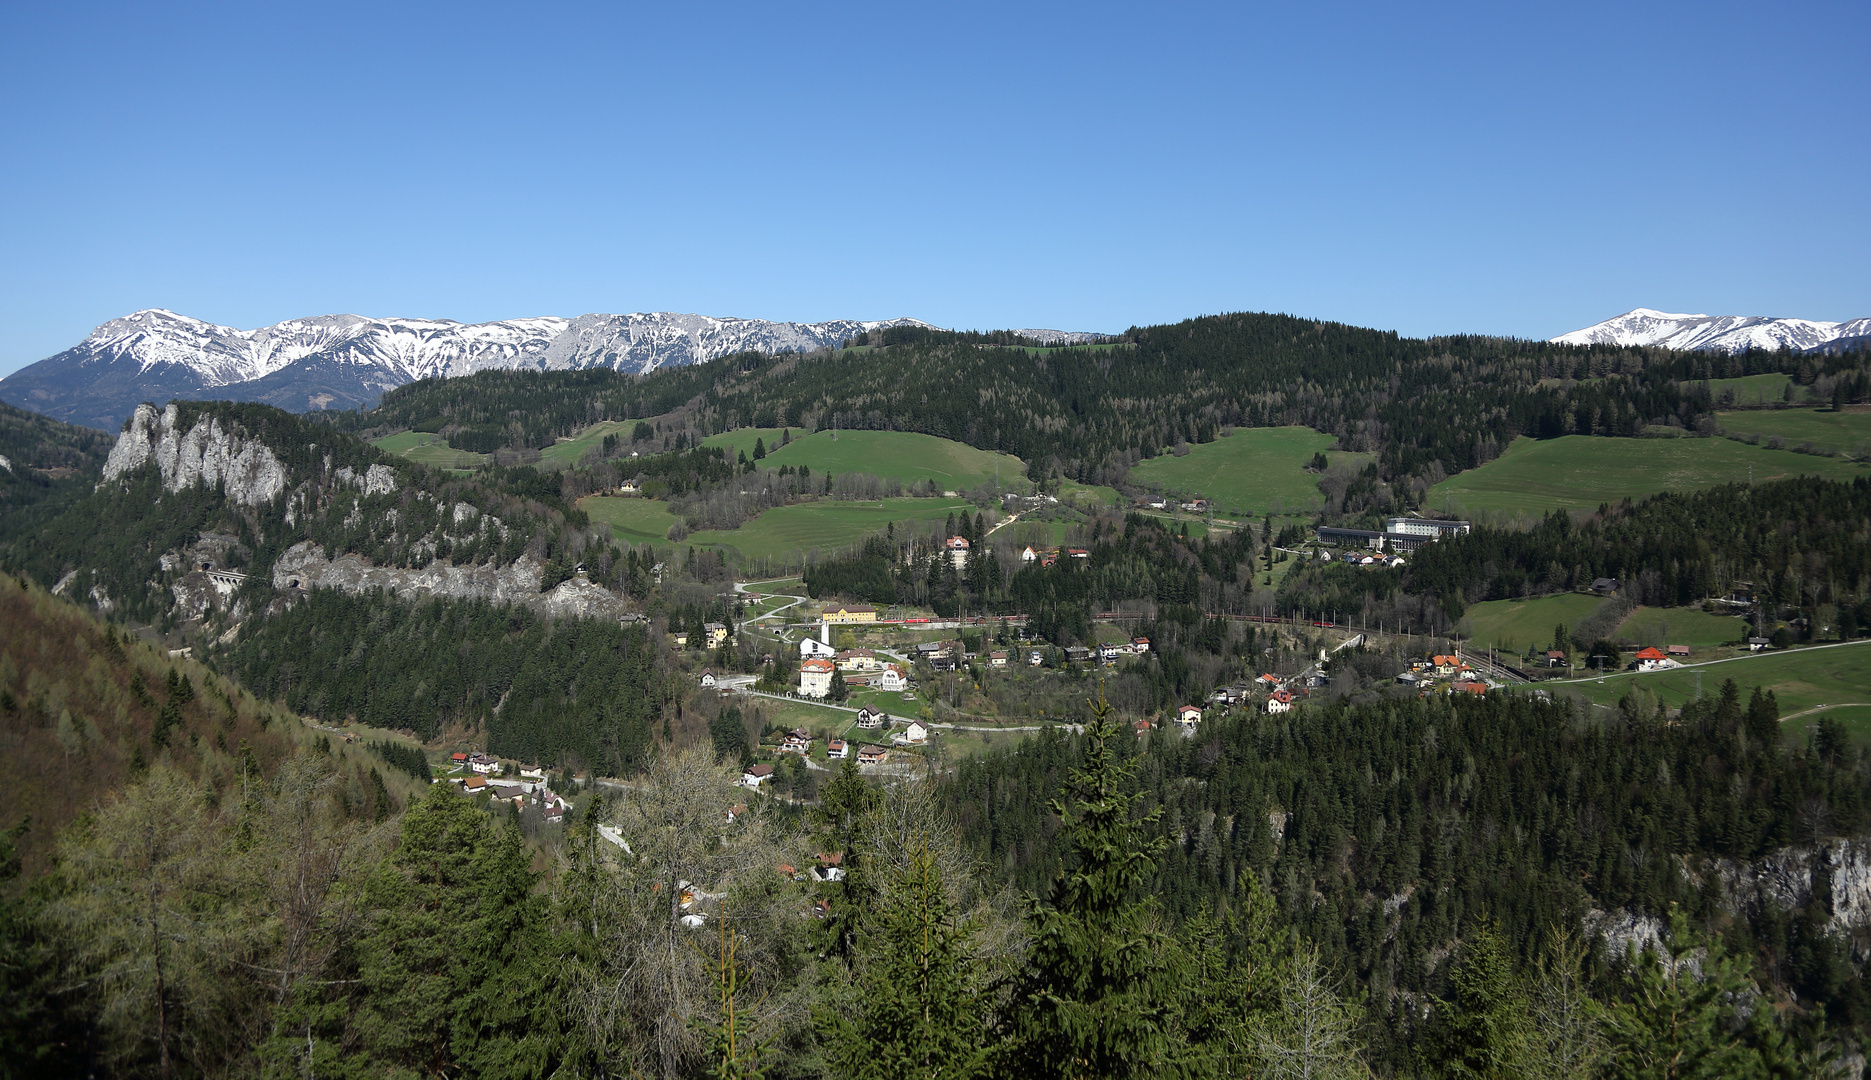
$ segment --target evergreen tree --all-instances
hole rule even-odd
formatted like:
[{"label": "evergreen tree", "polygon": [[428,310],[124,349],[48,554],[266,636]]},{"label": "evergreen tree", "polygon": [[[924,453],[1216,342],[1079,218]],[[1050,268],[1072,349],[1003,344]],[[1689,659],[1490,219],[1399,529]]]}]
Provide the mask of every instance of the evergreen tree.
[{"label": "evergreen tree", "polygon": [[1442,1037],[1436,1040],[1434,1055],[1445,1075],[1462,1080],[1505,1080],[1526,1075],[1533,1064],[1536,1043],[1525,988],[1517,977],[1507,943],[1492,922],[1479,925],[1464,945],[1461,960],[1450,977],[1456,999],[1443,1005],[1448,1015]]},{"label": "evergreen tree", "polygon": [[1719,939],[1700,939],[1680,912],[1673,912],[1670,943],[1676,954],[1674,958],[1651,947],[1632,957],[1625,977],[1628,999],[1611,1006],[1608,1023],[1616,1045],[1610,1073],[1619,1080],[1724,1080],[1761,1075],[1759,1056],[1743,1044],[1736,1015],[1737,997],[1754,990],[1747,959],[1727,957]]}]

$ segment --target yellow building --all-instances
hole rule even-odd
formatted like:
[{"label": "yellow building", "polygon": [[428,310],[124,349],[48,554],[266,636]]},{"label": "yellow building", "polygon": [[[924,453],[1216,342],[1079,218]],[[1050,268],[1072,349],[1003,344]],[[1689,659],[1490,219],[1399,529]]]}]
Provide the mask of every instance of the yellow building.
[{"label": "yellow building", "polygon": [[726,643],[729,636],[728,629],[723,623],[709,622],[704,625],[707,644],[708,648],[717,648]]},{"label": "yellow building", "polygon": [[872,623],[877,620],[877,609],[867,606],[855,605],[853,606],[842,606],[826,610],[823,615],[824,621],[834,624]]}]

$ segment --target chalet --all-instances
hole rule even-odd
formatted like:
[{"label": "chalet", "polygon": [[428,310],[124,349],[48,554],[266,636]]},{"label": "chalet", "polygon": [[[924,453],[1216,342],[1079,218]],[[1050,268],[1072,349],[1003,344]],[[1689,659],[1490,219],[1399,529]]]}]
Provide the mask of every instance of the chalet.
[{"label": "chalet", "polygon": [[1030,544],[1023,549],[1020,556],[1023,563],[1030,564],[1037,561],[1039,557],[1038,553]]},{"label": "chalet", "polygon": [[869,744],[860,748],[857,759],[860,766],[881,764],[886,762],[888,755],[888,748],[879,745]]},{"label": "chalet", "polygon": [[699,680],[701,686],[707,688],[711,688],[715,686],[717,682],[715,675],[709,669],[704,669]]},{"label": "chalet", "polygon": [[813,741],[810,732],[802,728],[796,728],[783,736],[778,748],[780,753],[795,753],[803,756],[808,755]]},{"label": "chalet", "polygon": [[1641,672],[1665,670],[1682,666],[1677,661],[1670,659],[1666,653],[1652,646],[1641,650],[1635,655],[1635,669]]},{"label": "chalet", "polygon": [[1266,711],[1270,714],[1278,714],[1290,711],[1293,706],[1293,694],[1289,691],[1282,689],[1275,691],[1270,695],[1266,704]]},{"label": "chalet", "polygon": [[774,766],[767,764],[756,764],[744,769],[740,783],[747,787],[758,788],[774,774]]},{"label": "chalet", "polygon": [[1746,640],[1747,647],[1753,652],[1758,652],[1770,646],[1771,642],[1771,638],[1756,636],[1749,636]]},{"label": "chalet", "polygon": [[1150,649],[1150,640],[1146,637],[1134,637],[1132,641],[1133,650],[1137,653],[1147,653]]},{"label": "chalet", "polygon": [[745,803],[738,803],[724,811],[725,824],[731,824],[736,820],[747,813],[748,808]]},{"label": "chalet", "polygon": [[873,685],[884,691],[898,692],[908,689],[908,678],[902,667],[895,664],[886,664],[873,680]]},{"label": "chalet", "polygon": [[888,717],[882,710],[867,705],[858,710],[856,724],[860,729],[871,730],[881,728],[887,721]]},{"label": "chalet", "polygon": [[1591,591],[1603,595],[1608,595],[1616,593],[1619,587],[1619,579],[1607,577],[1601,577],[1593,580],[1590,587]]},{"label": "chalet", "polygon": [[1009,661],[1009,653],[1003,650],[995,650],[988,653],[988,662],[990,667],[999,668],[1003,668],[1007,666]]},{"label": "chalet", "polygon": [[625,481],[618,489],[618,495],[633,496],[641,494],[641,487],[634,481]]},{"label": "chalet", "polygon": [[1548,650],[1545,655],[1545,659],[1547,667],[1562,667],[1566,666],[1567,658],[1567,654],[1561,650]]},{"label": "chalet", "polygon": [[451,760],[453,765],[458,768],[465,767],[469,756],[465,753],[457,752],[451,755]]},{"label": "chalet", "polygon": [[1142,736],[1148,733],[1152,728],[1151,722],[1147,719],[1138,719],[1133,724],[1134,731],[1138,736]]},{"label": "chalet", "polygon": [[1448,677],[1456,675],[1467,666],[1455,655],[1436,655],[1430,658],[1436,675],[1440,677]]},{"label": "chalet", "polygon": [[1176,716],[1176,721],[1186,729],[1191,729],[1203,719],[1203,711],[1201,707],[1194,705],[1185,705],[1178,708]]},{"label": "chalet", "polygon": [[959,570],[965,569],[970,553],[970,542],[964,537],[958,535],[951,537],[944,541],[944,546],[954,567]]},{"label": "chalet", "polygon": [[497,772],[500,768],[499,759],[483,753],[475,753],[468,758],[469,767],[477,774],[491,774]]},{"label": "chalet", "polygon": [[716,622],[709,622],[704,624],[704,638],[708,648],[718,648],[727,642],[729,635],[729,631],[726,625]]},{"label": "chalet", "polygon": [[1089,663],[1093,657],[1090,650],[1082,646],[1073,645],[1065,649],[1067,661],[1071,663]]},{"label": "chalet", "polygon": [[799,693],[803,696],[818,698],[827,697],[830,693],[832,679],[835,669],[833,662],[819,656],[802,662],[799,672]]},{"label": "chalet", "polygon": [[477,775],[465,778],[462,782],[463,790],[470,793],[480,793],[487,790],[487,782],[485,777]]},{"label": "chalet", "polygon": [[827,745],[827,759],[842,760],[849,756],[849,744],[843,739],[830,739]]},{"label": "chalet", "polygon": [[874,623],[877,618],[876,608],[860,605],[849,605],[829,608],[823,613],[822,620],[834,624]]}]

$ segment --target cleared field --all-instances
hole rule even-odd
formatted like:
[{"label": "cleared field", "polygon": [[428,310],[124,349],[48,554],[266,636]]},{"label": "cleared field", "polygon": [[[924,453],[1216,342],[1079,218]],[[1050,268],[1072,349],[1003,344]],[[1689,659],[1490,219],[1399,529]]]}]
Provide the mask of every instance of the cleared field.
[{"label": "cleared field", "polygon": [[1755,685],[1774,692],[1790,738],[1800,738],[1822,713],[1809,711],[1827,705],[1822,714],[1842,720],[1859,740],[1871,739],[1871,644],[1870,640],[1846,645],[1754,654],[1729,661],[1651,673],[1623,673],[1596,680],[1558,684],[1600,704],[1612,705],[1635,685],[1645,686],[1670,706],[1679,706],[1695,695],[1699,670],[1703,695],[1717,694],[1724,680],[1733,679],[1741,689],[1744,702]]},{"label": "cleared field", "polygon": [[[1335,444],[1336,438],[1304,427],[1242,428],[1211,443],[1194,445],[1186,456],[1165,455],[1138,463],[1129,470],[1128,478],[1131,482],[1178,494],[1199,495],[1212,501],[1218,513],[1228,516],[1262,516],[1276,508],[1290,510],[1314,507],[1324,500],[1317,486],[1317,476],[1304,468],[1316,454]],[[1330,463],[1362,464],[1370,459],[1369,455],[1327,451]]]},{"label": "cleared field", "polygon": [[1060,485],[1057,496],[1063,502],[1088,507],[1111,507],[1121,505],[1123,498],[1117,490],[1107,486],[1082,484],[1075,481],[1065,480]]},{"label": "cleared field", "polygon": [[1759,410],[1717,412],[1716,417],[1724,431],[1736,434],[1757,433],[1764,438],[1779,435],[1789,447],[1811,442],[1813,446],[1843,453],[1871,450],[1871,405],[1847,406],[1844,412],[1834,412],[1831,408],[1813,409]]},{"label": "cleared field", "polygon": [[1602,598],[1581,594],[1565,594],[1526,600],[1487,601],[1470,606],[1463,617],[1470,627],[1470,640],[1474,645],[1518,652],[1532,646],[1550,647],[1555,626],[1561,622],[1572,628],[1588,616],[1603,602]]},{"label": "cleared field", "polygon": [[[1722,404],[1724,395],[1731,392],[1734,396],[1734,404],[1743,406],[1782,402],[1786,389],[1792,380],[1789,375],[1782,373],[1773,373],[1725,379],[1708,380],[1713,402],[1718,405]],[[1796,396],[1804,393],[1803,388],[1796,388],[1794,392]]]},{"label": "cleared field", "polygon": [[441,436],[430,433],[409,431],[374,440],[372,445],[384,451],[418,463],[445,469],[472,469],[486,463],[488,456],[453,449]]},{"label": "cleared field", "polygon": [[634,428],[637,421],[603,421],[586,428],[567,441],[555,444],[541,451],[541,466],[567,466],[576,464],[588,450],[601,445],[603,439],[607,434],[622,433],[627,440],[629,429]]},{"label": "cleared field", "polygon": [[1765,481],[1809,474],[1846,481],[1871,471],[1846,461],[1752,446],[1721,438],[1639,439],[1573,435],[1550,440],[1516,439],[1501,457],[1481,467],[1453,476],[1432,488],[1425,499],[1428,507],[1471,512],[1491,511],[1511,515],[1542,516],[1554,509],[1588,510],[1627,498],[1638,499],[1661,492],[1701,489],[1729,482]]},{"label": "cleared field", "polygon": [[821,501],[774,508],[734,530],[707,530],[691,533],[685,544],[716,545],[734,550],[751,559],[790,559],[812,550],[832,551],[854,545],[870,534],[882,532],[891,523],[944,519],[949,513],[975,512],[971,505],[960,499],[895,498],[872,502]]},{"label": "cleared field", "polygon": [[618,540],[637,544],[646,543],[667,544],[667,532],[675,520],[664,502],[646,499],[598,496],[586,496],[577,503],[594,521],[608,524]]},{"label": "cleared field", "polygon": [[782,429],[745,428],[708,437],[703,445],[722,446],[751,457],[757,439],[764,442],[767,454],[761,465],[776,468],[781,465],[810,468],[814,473],[867,473],[908,483],[929,479],[944,489],[964,491],[997,478],[1006,487],[1025,487],[1025,463],[1018,457],[975,448],[955,441],[912,432],[863,431],[824,431],[808,434],[795,430],[787,446],[777,447]]},{"label": "cleared field", "polygon": [[1739,617],[1706,613],[1696,608],[1659,608],[1639,607],[1615,631],[1616,639],[1651,645],[1678,644],[1706,648],[1742,641],[1749,632],[1748,621]]}]

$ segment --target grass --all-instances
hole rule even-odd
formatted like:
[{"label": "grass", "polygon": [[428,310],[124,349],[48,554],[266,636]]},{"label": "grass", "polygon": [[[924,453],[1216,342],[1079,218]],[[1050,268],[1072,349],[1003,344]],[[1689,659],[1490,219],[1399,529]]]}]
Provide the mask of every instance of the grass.
[{"label": "grass", "polygon": [[588,450],[601,445],[603,438],[610,434],[621,434],[627,442],[629,432],[638,421],[602,421],[584,429],[567,441],[558,443],[541,451],[541,466],[574,466]]},{"label": "grass", "polygon": [[1778,435],[1790,446],[1810,443],[1816,447],[1843,453],[1861,451],[1871,446],[1871,406],[1848,406],[1844,412],[1834,412],[1831,408],[1733,411],[1717,412],[1716,417],[1724,431],[1739,434],[1757,433],[1764,438]]},{"label": "grass", "polygon": [[1463,616],[1470,627],[1470,641],[1475,645],[1523,652],[1529,645],[1550,645],[1556,624],[1564,623],[1571,628],[1587,617],[1603,602],[1602,598],[1580,594],[1565,594],[1535,599],[1488,601],[1472,605]]},{"label": "grass", "polygon": [[[1741,689],[1744,702],[1756,684],[1775,694],[1790,737],[1799,738],[1822,715],[1840,719],[1859,740],[1871,740],[1871,641],[1834,648],[1802,649],[1755,654],[1727,662],[1649,673],[1632,673],[1565,685],[1595,702],[1611,706],[1634,685],[1645,686],[1674,708],[1695,696],[1698,670],[1701,674],[1701,689],[1705,695],[1718,693],[1724,680],[1733,679]],[[1826,708],[1823,713],[1806,712],[1820,705],[1837,706],[1851,704],[1851,708]]]},{"label": "grass", "polygon": [[578,501],[578,506],[588,514],[592,521],[609,525],[616,539],[635,543],[667,544],[667,532],[675,520],[664,502],[639,498],[588,496]]},{"label": "grass", "polygon": [[1707,613],[1697,608],[1661,608],[1639,607],[1615,631],[1614,638],[1649,645],[1679,644],[1693,647],[1708,648],[1743,640],[1749,632],[1748,622],[1740,617]]},{"label": "grass", "polygon": [[471,453],[454,449],[440,436],[430,433],[408,431],[374,440],[372,445],[383,451],[422,464],[445,469],[471,469],[486,463],[488,455]]},{"label": "grass", "polygon": [[1084,506],[1107,507],[1119,506],[1124,502],[1123,497],[1115,488],[1099,485],[1087,485],[1069,480],[1063,480],[1056,495],[1064,503]]},{"label": "grass", "polygon": [[[1781,402],[1786,389],[1792,378],[1783,372],[1742,377],[1709,380],[1712,401],[1719,403],[1725,391],[1733,391],[1736,405],[1756,405]],[[1795,391],[1796,395],[1803,391]]]},{"label": "grass", "polygon": [[[1322,502],[1316,475],[1305,468],[1314,455],[1334,445],[1335,437],[1297,426],[1274,428],[1242,428],[1211,443],[1194,445],[1186,456],[1164,455],[1132,466],[1127,477],[1131,482],[1179,494],[1199,495],[1213,501],[1217,512],[1225,516],[1262,516],[1268,513],[1316,506]],[[1364,464],[1371,456],[1333,451],[1326,454],[1330,463]]]},{"label": "grass", "polygon": [[1542,517],[1553,509],[1588,510],[1626,498],[1637,499],[1665,491],[1695,490],[1730,482],[1765,481],[1807,474],[1846,481],[1869,472],[1850,462],[1752,446],[1721,438],[1639,439],[1573,435],[1550,440],[1516,439],[1502,456],[1484,466],[1453,476],[1432,488],[1425,501],[1428,508]]},{"label": "grass", "polygon": [[869,502],[847,501],[815,501],[770,509],[735,530],[705,530],[691,533],[685,544],[716,545],[735,550],[748,559],[786,559],[815,549],[827,551],[853,546],[868,535],[883,532],[888,524],[909,521],[942,520],[951,513],[974,512],[973,506],[961,499],[923,499],[906,497]]},{"label": "grass", "polygon": [[757,439],[763,441],[768,452],[761,465],[776,468],[781,465],[810,468],[814,474],[868,473],[883,478],[897,478],[906,484],[929,479],[944,490],[965,491],[997,478],[1005,487],[1025,486],[1025,462],[1014,456],[975,448],[955,441],[913,432],[865,431],[824,431],[808,434],[796,430],[787,446],[778,447],[782,429],[744,428],[707,437],[703,445],[722,446],[751,457]]}]

